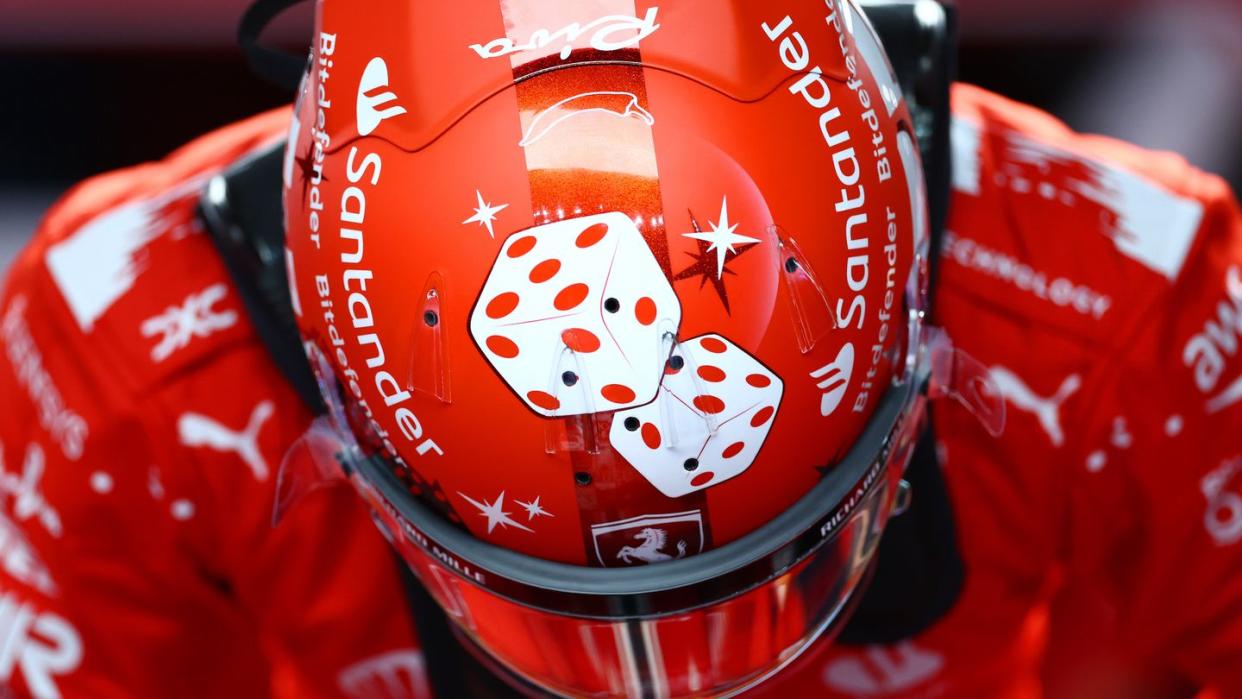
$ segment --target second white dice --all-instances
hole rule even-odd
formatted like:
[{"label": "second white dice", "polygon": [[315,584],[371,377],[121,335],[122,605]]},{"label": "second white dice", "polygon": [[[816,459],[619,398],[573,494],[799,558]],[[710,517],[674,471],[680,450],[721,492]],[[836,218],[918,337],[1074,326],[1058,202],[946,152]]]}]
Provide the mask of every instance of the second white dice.
[{"label": "second white dice", "polygon": [[669,497],[678,497],[710,487],[741,474],[753,464],[775,420],[784,391],[781,379],[751,355],[721,336],[712,334],[681,342],[670,357],[663,385],[653,403],[615,414],[609,438],[614,448],[657,489]]}]

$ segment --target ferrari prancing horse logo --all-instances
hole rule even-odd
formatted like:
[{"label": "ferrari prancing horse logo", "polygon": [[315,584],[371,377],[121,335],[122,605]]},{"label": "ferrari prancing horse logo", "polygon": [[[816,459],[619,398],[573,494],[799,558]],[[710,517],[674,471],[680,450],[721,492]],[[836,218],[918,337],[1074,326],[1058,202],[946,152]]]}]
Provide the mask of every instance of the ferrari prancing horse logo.
[{"label": "ferrari prancing horse logo", "polygon": [[701,553],[706,545],[701,510],[683,512],[639,516],[614,522],[592,525],[591,529],[597,565],[608,567],[641,565],[669,561]]}]

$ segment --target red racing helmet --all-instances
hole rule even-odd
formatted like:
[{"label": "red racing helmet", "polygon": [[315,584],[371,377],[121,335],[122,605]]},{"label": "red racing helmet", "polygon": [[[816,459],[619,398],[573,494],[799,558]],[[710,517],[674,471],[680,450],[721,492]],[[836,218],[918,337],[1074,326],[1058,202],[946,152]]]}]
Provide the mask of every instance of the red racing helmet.
[{"label": "red racing helmet", "polygon": [[867,571],[921,426],[932,361],[924,325],[929,239],[922,169],[910,112],[875,32],[853,0],[806,3],[687,0],[666,5],[632,0],[465,0],[455,3],[318,1],[313,50],[293,119],[284,169],[287,260],[299,330],[328,408],[306,442],[348,475],[394,546],[463,634],[523,685],[569,696],[694,696],[736,693],[779,670],[815,639],[835,632]]}]

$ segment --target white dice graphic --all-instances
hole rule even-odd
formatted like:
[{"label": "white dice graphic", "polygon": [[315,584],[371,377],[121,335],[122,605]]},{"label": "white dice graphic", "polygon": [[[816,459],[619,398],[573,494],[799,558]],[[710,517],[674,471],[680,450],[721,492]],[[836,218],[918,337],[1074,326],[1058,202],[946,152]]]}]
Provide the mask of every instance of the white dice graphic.
[{"label": "white dice graphic", "polygon": [[783,381],[756,359],[721,336],[712,334],[682,342],[671,355],[661,390],[653,403],[615,414],[609,438],[614,448],[659,491],[670,497],[678,497],[716,485],[742,473],[754,462],[775,420],[783,394]]},{"label": "white dice graphic", "polygon": [[469,330],[484,355],[512,390],[534,411],[549,418],[619,410],[651,402],[656,394],[681,321],[681,308],[677,297],[634,222],[624,214],[614,212],[555,222],[515,233],[505,241],[473,311]]}]

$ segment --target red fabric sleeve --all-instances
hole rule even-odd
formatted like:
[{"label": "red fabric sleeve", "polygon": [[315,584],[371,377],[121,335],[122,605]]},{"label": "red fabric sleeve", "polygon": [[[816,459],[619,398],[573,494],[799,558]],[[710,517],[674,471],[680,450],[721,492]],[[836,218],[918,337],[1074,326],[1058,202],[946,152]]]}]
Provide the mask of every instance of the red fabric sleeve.
[{"label": "red fabric sleeve", "polygon": [[309,415],[267,357],[212,245],[193,215],[199,191],[210,174],[256,147],[278,140],[289,117],[279,110],[203,138],[165,159],[81,184],[48,213],[41,228],[9,273],[0,300],[0,686],[19,697],[426,697],[421,654],[408,618],[393,559],[352,492],[314,492],[275,529],[270,525],[276,477],[283,455],[309,422]]}]

